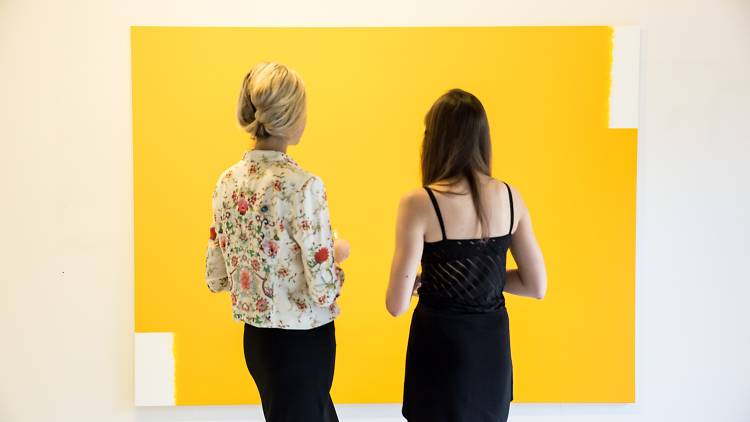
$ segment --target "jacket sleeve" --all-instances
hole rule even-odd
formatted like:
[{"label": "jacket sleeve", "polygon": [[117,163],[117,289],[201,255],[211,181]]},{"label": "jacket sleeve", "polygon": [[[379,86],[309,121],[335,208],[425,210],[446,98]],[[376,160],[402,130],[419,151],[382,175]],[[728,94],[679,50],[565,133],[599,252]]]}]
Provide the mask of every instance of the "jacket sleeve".
[{"label": "jacket sleeve", "polygon": [[230,290],[230,284],[223,252],[222,241],[226,245],[226,236],[222,227],[222,223],[223,211],[221,198],[218,191],[218,185],[213,194],[212,201],[212,223],[210,227],[209,237],[206,255],[205,280],[208,287],[212,292],[218,292]]},{"label": "jacket sleeve", "polygon": [[291,232],[294,239],[299,246],[309,293],[314,303],[322,307],[329,306],[334,303],[339,294],[344,278],[343,270],[335,265],[333,254],[333,238],[325,188],[322,180],[317,177],[311,177],[303,185],[297,195],[296,205],[292,217]]}]

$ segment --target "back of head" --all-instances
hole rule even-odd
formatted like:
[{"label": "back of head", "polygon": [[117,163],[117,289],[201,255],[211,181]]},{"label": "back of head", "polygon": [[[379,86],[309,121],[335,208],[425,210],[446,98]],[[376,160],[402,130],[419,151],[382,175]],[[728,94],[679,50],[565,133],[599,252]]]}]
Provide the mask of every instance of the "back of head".
[{"label": "back of head", "polygon": [[255,140],[263,140],[273,137],[287,138],[293,133],[298,124],[304,119],[306,111],[306,96],[304,84],[300,76],[294,71],[281,64],[264,62],[256,65],[245,76],[239,98],[237,117],[240,124]]},{"label": "back of head", "polygon": [[425,118],[425,130],[421,156],[422,180],[424,187],[440,181],[451,183],[464,179],[467,181],[482,229],[483,237],[487,235],[487,220],[479,187],[479,174],[490,175],[491,146],[488,120],[482,103],[472,94],[459,89],[453,89],[440,97],[432,106]]}]

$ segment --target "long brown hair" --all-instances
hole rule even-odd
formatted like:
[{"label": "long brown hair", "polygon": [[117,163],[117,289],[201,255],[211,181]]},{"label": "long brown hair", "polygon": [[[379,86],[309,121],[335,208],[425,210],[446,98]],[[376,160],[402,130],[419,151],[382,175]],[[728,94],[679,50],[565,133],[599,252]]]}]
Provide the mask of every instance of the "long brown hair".
[{"label": "long brown hair", "polygon": [[482,238],[487,238],[489,232],[487,217],[483,204],[483,198],[479,188],[479,174],[490,176],[491,145],[488,120],[483,105],[474,95],[460,89],[453,89],[441,96],[433,105],[425,117],[425,130],[421,158],[422,182],[424,186],[439,182],[447,182],[449,186],[457,183],[462,179],[466,179],[479,223],[481,227]]}]

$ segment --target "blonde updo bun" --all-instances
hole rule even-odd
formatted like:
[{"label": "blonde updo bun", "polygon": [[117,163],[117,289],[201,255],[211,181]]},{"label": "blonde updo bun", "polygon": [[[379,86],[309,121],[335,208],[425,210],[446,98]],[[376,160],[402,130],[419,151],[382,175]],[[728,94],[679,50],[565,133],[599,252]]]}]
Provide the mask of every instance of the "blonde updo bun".
[{"label": "blonde updo bun", "polygon": [[254,66],[244,78],[238,104],[238,122],[255,140],[262,140],[272,137],[286,138],[292,134],[297,125],[304,116],[306,111],[306,94],[302,79],[296,72],[279,63],[270,63],[264,62]]}]

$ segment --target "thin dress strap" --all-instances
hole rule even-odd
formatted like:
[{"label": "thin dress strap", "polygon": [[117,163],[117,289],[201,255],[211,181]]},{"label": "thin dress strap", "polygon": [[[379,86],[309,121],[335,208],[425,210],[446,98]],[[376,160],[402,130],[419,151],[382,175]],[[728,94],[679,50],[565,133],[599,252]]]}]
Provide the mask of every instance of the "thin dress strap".
[{"label": "thin dress strap", "polygon": [[509,197],[510,213],[510,226],[508,234],[512,234],[514,223],[514,212],[513,199],[512,192],[509,186],[506,182],[502,182],[506,185],[508,192]]},{"label": "thin dress strap", "polygon": [[444,222],[435,196],[431,189],[428,187],[423,187],[427,192],[429,196],[436,213],[440,226],[443,239],[444,240],[447,238],[445,230]]}]

